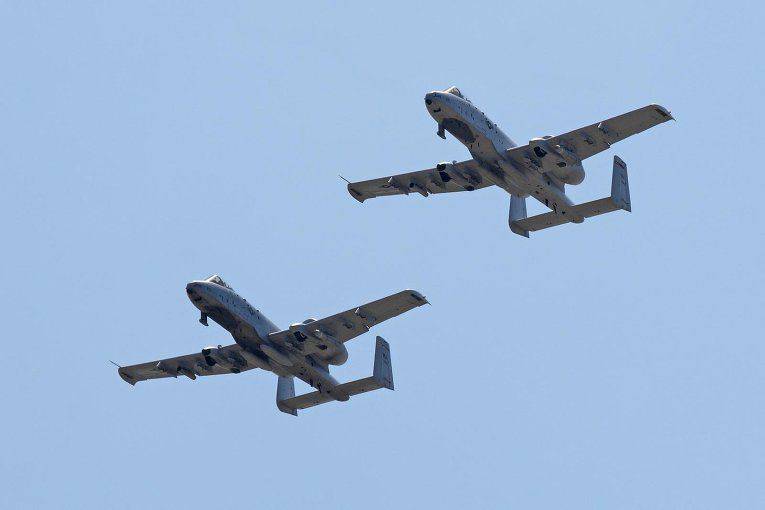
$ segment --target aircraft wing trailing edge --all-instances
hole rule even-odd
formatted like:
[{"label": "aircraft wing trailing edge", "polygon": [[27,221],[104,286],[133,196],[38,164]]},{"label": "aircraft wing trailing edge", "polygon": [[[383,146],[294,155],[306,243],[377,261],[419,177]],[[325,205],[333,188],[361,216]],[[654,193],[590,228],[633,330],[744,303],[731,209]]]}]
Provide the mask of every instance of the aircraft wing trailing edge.
[{"label": "aircraft wing trailing edge", "polygon": [[471,191],[489,186],[493,184],[482,177],[479,163],[472,159],[461,162],[442,163],[433,168],[363,181],[348,183],[348,192],[357,200],[363,203],[366,199],[384,196],[415,193],[423,195],[464,191]]},{"label": "aircraft wing trailing edge", "polygon": [[267,336],[278,343],[293,343],[294,335],[300,335],[303,329],[312,332],[318,330],[324,335],[328,335],[341,342],[345,342],[367,332],[373,326],[410,310],[429,303],[425,297],[417,291],[411,290],[405,290],[386,297],[319,320],[311,320],[291,326],[290,329],[272,333]]},{"label": "aircraft wing trailing edge", "polygon": [[573,152],[582,160],[609,149],[611,145],[628,137],[646,130],[657,125],[674,119],[669,111],[661,105],[651,104],[623,114],[547,139],[546,142],[552,146],[559,145]]},{"label": "aircraft wing trailing edge", "polygon": [[236,344],[227,346],[207,347],[198,353],[157,360],[119,368],[118,372],[121,378],[133,386],[139,381],[171,377],[185,376],[193,380],[198,376],[216,375],[242,372],[257,367],[247,362],[246,358],[249,354]]}]

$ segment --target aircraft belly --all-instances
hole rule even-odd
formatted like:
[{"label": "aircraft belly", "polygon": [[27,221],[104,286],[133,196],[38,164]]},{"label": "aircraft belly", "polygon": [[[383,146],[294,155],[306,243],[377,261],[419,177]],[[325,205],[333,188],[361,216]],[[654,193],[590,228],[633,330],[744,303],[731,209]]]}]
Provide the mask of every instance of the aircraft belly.
[{"label": "aircraft belly", "polygon": [[231,311],[224,307],[218,306],[210,306],[205,308],[205,312],[208,316],[225,329],[230,332],[234,332],[237,328],[239,322],[238,320]]},{"label": "aircraft belly", "polygon": [[464,144],[468,145],[474,143],[477,138],[467,123],[457,118],[445,118],[441,123],[443,128]]},{"label": "aircraft belly", "polygon": [[244,318],[240,317],[236,312],[231,310],[226,307],[218,305],[209,305],[204,307],[204,311],[211,319],[229,332],[237,343],[243,347],[248,348],[256,348],[263,341],[256,328],[248,321]]}]

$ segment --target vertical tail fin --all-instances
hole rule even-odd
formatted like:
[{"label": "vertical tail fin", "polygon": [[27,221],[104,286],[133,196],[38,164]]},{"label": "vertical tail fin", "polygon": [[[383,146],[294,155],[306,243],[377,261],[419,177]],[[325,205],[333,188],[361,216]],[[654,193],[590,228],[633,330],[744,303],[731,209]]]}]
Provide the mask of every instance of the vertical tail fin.
[{"label": "vertical tail fin", "polygon": [[375,354],[373,370],[373,377],[380,385],[382,387],[393,390],[394,388],[391,357],[390,356],[390,350],[388,342],[381,337],[377,335],[376,340]]},{"label": "vertical tail fin", "polygon": [[526,219],[527,215],[526,204],[526,198],[519,196],[511,195],[509,214],[509,224],[511,231],[517,234],[528,238],[529,234],[528,230],[525,230],[515,223],[516,221]]},{"label": "vertical tail fin", "polygon": [[631,212],[631,205],[627,169],[626,163],[622,159],[615,155],[613,162],[613,168],[611,194],[611,198],[616,206],[624,210]]},{"label": "vertical tail fin", "polygon": [[281,402],[295,396],[294,381],[294,376],[278,376],[276,401],[278,409],[283,412],[297,417],[297,409],[292,408],[285,405]]}]

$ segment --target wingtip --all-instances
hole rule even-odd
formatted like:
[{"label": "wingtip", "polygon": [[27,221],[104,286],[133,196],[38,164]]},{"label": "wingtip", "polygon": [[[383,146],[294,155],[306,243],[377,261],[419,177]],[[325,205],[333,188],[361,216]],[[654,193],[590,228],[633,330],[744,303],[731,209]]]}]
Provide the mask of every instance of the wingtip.
[{"label": "wingtip", "polygon": [[676,120],[669,109],[659,104],[655,103],[651,105],[657,112],[668,120]]},{"label": "wingtip", "polygon": [[347,188],[350,195],[359,202],[363,203],[366,198],[364,195],[353,188],[351,183],[348,183]]},{"label": "wingtip", "polygon": [[121,368],[119,370],[118,368],[118,373],[123,380],[132,386],[136,386],[135,385],[137,381],[136,381]]},{"label": "wingtip", "polygon": [[407,292],[416,300],[422,304],[427,304],[432,306],[431,304],[425,296],[421,293],[415,290],[411,289],[406,289],[405,292]]}]

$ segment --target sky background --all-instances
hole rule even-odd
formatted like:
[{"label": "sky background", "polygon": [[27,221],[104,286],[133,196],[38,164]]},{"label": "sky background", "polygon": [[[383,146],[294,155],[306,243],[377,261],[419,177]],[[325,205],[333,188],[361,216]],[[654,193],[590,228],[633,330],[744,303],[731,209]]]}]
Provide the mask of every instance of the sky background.
[{"label": "sky background", "polygon": [[[0,188],[3,368],[0,372],[0,508],[159,508],[174,507],[354,508],[762,508],[765,504],[763,292],[762,149],[763,126],[762,7],[753,1],[710,8],[699,2],[630,3],[596,2],[397,3],[0,2]],[[519,144],[536,136],[561,133],[656,101],[678,118],[627,140],[585,162],[586,182],[568,190],[577,202],[608,195],[614,153],[629,165],[633,212],[612,214],[520,238],[507,227],[508,195],[497,188],[425,199],[418,195],[356,203],[337,174],[358,180],[431,167],[439,161],[468,159],[468,151],[451,136],[442,142],[422,100],[425,92],[457,85]],[[375,332],[390,341],[396,388],[304,411],[297,419],[276,411],[274,375],[258,371],[189,381],[184,377],[127,386],[107,359],[129,364],[191,352],[233,339],[218,325],[203,328],[183,289],[187,282],[216,272],[278,325],[325,316],[409,287],[423,292],[433,304],[393,319],[349,343],[350,362],[333,372],[342,382],[371,374]],[[529,214],[543,211],[529,201]]]}]

